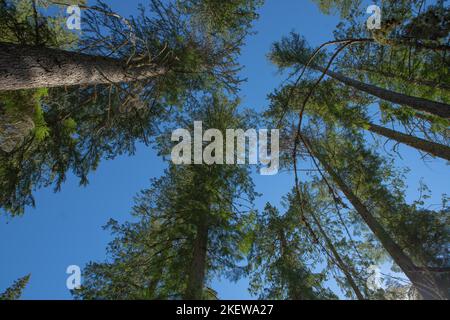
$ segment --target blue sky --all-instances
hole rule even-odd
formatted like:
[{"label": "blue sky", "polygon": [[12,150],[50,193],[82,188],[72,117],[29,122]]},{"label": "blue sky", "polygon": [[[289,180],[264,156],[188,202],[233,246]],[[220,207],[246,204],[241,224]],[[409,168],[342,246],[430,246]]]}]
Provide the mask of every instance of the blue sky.
[{"label": "blue sky", "polygon": [[[31,272],[31,280],[23,295],[24,299],[72,299],[66,285],[66,268],[70,265],[83,266],[91,260],[101,261],[105,259],[105,248],[111,236],[101,228],[111,217],[121,222],[129,219],[133,196],[140,190],[149,186],[149,179],[160,176],[165,165],[151,148],[139,146],[135,155],[131,157],[121,157],[108,161],[103,161],[96,172],[90,174],[90,185],[80,188],[75,177],[69,176],[61,191],[55,194],[51,189],[42,189],[35,192],[36,208],[28,208],[24,216],[12,219],[0,215],[0,291],[10,285],[12,281]],[[322,15],[310,0],[268,0],[260,12],[260,18],[255,24],[256,35],[249,38],[240,58],[245,67],[241,75],[249,80],[242,85],[242,105],[262,112],[267,106],[266,96],[283,81],[266,57],[272,43],[293,30],[303,34],[312,45],[317,45],[332,38],[332,32],[338,22],[337,17]],[[409,201],[416,199],[419,182],[422,176],[433,193],[430,203],[439,204],[441,194],[446,192],[450,178],[444,161],[432,160],[425,164],[419,160],[419,154],[407,147],[400,147],[403,159],[398,161],[398,166],[408,166],[412,169],[407,182],[410,187],[407,194]],[[256,204],[259,209],[268,201],[278,205],[281,197],[289,191],[293,184],[293,176],[283,173],[274,176],[254,176],[257,191],[263,194]],[[218,291],[220,298],[246,299],[251,298],[247,291],[247,283],[244,279],[236,284],[223,280],[214,280],[212,286]],[[124,16],[134,13],[140,0],[110,0],[112,7]]]}]

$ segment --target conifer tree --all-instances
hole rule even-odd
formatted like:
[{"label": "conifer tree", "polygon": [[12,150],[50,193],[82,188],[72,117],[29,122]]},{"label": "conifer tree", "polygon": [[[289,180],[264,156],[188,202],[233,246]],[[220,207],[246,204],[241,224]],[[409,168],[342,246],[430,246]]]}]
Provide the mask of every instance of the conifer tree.
[{"label": "conifer tree", "polygon": [[258,214],[253,233],[253,244],[249,259],[250,291],[263,299],[283,299],[300,300],[333,299],[337,298],[330,290],[324,287],[326,276],[325,272],[313,272],[309,266],[318,264],[316,252],[310,245],[310,236],[307,231],[299,226],[300,217],[294,208],[290,207],[282,216],[277,209],[268,203],[262,212]]},{"label": "conifer tree", "polygon": [[12,286],[8,288],[2,293],[0,293],[0,300],[16,300],[20,299],[21,296],[23,291],[28,283],[31,275],[27,275],[21,278],[20,278],[14,282]]},{"label": "conifer tree", "polygon": [[[211,6],[215,7],[215,1],[198,0],[163,2],[156,0],[150,2],[149,13],[141,6],[138,16],[125,19],[117,14],[102,1],[93,6],[80,5],[83,10],[83,36],[77,39],[71,34],[65,39],[66,30],[57,29],[55,22],[62,17],[47,17],[37,9],[38,28],[33,20],[33,8],[30,1],[24,8],[21,1],[1,1],[1,28],[6,30],[6,38],[0,40],[9,45],[32,47],[36,50],[52,50],[65,55],[80,55],[99,56],[103,59],[117,59],[148,67],[148,58],[152,55],[151,64],[158,62],[160,66],[171,70],[160,77],[125,83],[104,82],[94,86],[75,86],[60,88],[0,91],[0,105],[7,115],[5,124],[0,120],[0,173],[1,179],[0,208],[13,215],[22,214],[26,205],[34,205],[33,191],[40,187],[53,186],[58,191],[68,172],[72,171],[79,178],[82,185],[88,183],[88,173],[96,169],[102,159],[111,159],[120,154],[134,154],[136,143],[142,142],[148,145],[153,138],[159,124],[164,122],[170,114],[182,108],[190,98],[210,88],[223,86],[233,94],[237,89],[239,66],[236,59],[256,13],[259,1],[236,1],[216,9],[212,17]],[[39,32],[39,46],[34,42]],[[56,1],[43,1],[49,5]],[[11,16],[17,21],[12,24]],[[187,24],[179,24],[182,19]],[[23,55],[31,50],[23,50]],[[220,13],[224,18],[218,19]]]},{"label": "conifer tree", "polygon": [[[104,263],[90,263],[86,268],[84,274],[85,281],[81,290],[75,292],[76,297],[86,299],[171,299],[175,298],[194,299],[211,298],[209,284],[212,276],[226,272],[239,273],[238,262],[244,260],[246,237],[251,225],[252,215],[252,204],[255,194],[248,167],[240,165],[175,165],[171,163],[161,178],[153,180],[151,187],[142,191],[136,199],[133,214],[137,222],[128,222],[121,224],[111,220],[108,225],[116,236],[109,246],[110,260]],[[246,117],[236,113],[237,104],[216,93],[212,98],[207,98],[188,115],[183,116],[176,122],[178,127],[192,128],[194,120],[202,119],[204,129],[246,128]],[[163,139],[160,148],[161,154],[169,154],[171,148],[165,144]]]}]

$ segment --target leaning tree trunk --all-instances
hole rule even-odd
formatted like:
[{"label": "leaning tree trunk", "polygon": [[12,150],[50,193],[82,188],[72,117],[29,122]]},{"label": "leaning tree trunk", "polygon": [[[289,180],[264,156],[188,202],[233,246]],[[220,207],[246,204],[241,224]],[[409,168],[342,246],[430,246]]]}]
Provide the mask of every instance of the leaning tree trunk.
[{"label": "leaning tree trunk", "polygon": [[413,84],[421,86],[425,86],[450,91],[450,85],[447,83],[438,82],[417,78],[410,78],[404,75],[400,74],[395,74],[394,72],[390,72],[382,70],[379,70],[359,65],[354,66],[350,65],[345,67],[347,68],[361,72],[370,73],[376,74],[386,78],[390,78],[409,83],[409,84]]},{"label": "leaning tree trunk", "polygon": [[205,221],[200,221],[197,227],[197,232],[196,237],[194,241],[194,245],[187,286],[184,298],[188,300],[198,300],[202,299],[203,295],[204,284],[205,278],[207,258],[208,229],[208,227]]},{"label": "leaning tree trunk", "polygon": [[0,42],[0,90],[14,90],[66,86],[104,84],[128,82],[154,77],[165,73],[164,68],[159,68],[154,65],[136,66],[128,65],[123,61],[111,58],[90,55],[43,47],[22,45]]},{"label": "leaning tree trunk", "polygon": [[421,112],[425,112],[444,118],[450,118],[450,105],[421,98],[410,96],[392,91],[368,84],[349,78],[339,73],[331,71],[319,66],[313,66],[313,68],[324,73],[330,77],[350,86],[387,101],[393,103],[407,106]]},{"label": "leaning tree trunk", "polygon": [[370,123],[368,123],[367,129],[370,131],[388,138],[407,145],[440,158],[450,161],[450,147],[437,143],[433,142],[409,135]]},{"label": "leaning tree trunk", "polygon": [[302,135],[303,142],[307,144],[308,148],[319,161],[353,206],[357,212],[365,222],[369,228],[379,240],[385,249],[420,293],[424,299],[446,299],[446,294],[441,292],[434,276],[430,274],[422,272],[404,252],[400,246],[394,241],[384,228],[375,218],[361,201],[346,184],[338,174],[324,158],[317,152],[315,152],[309,140],[306,136]]},{"label": "leaning tree trunk", "polygon": [[334,258],[338,266],[343,272],[350,286],[353,290],[357,296],[358,300],[366,300],[363,294],[360,290],[355,281],[349,269],[346,264],[341,257],[330,238],[328,236],[322,226],[317,216],[311,211],[311,215],[315,223],[318,227],[321,234],[324,238],[327,245],[331,251]]}]

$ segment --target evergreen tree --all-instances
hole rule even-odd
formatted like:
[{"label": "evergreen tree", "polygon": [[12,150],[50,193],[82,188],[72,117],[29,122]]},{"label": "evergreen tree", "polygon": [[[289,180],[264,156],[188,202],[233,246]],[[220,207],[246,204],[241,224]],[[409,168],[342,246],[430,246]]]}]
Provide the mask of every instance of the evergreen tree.
[{"label": "evergreen tree", "polygon": [[[221,165],[178,165],[170,164],[163,177],[153,180],[151,188],[141,192],[132,212],[137,221],[120,224],[112,220],[108,225],[116,236],[109,246],[108,251],[112,260],[104,263],[90,263],[85,270],[83,289],[75,292],[76,297],[86,299],[133,299],[137,298],[162,299],[184,298],[189,299],[203,299],[211,297],[209,285],[212,276],[226,272],[239,273],[238,263],[244,258],[243,246],[252,218],[251,204],[255,195],[247,166]],[[177,125],[192,129],[193,121],[202,119],[204,128],[246,128],[246,118],[236,113],[237,104],[219,95],[213,95],[189,114],[177,119]],[[161,154],[167,154],[171,148],[161,143]]]},{"label": "evergreen tree", "polygon": [[[450,160],[450,149],[446,136],[448,131],[443,125],[447,122],[442,122],[442,126],[437,124],[435,126],[425,128],[414,134],[401,132],[408,127],[401,128],[400,124],[381,118],[372,112],[371,107],[364,107],[368,101],[365,96],[361,96],[345,87],[337,84],[332,80],[323,81],[319,85],[315,86],[308,80],[304,80],[294,87],[289,85],[278,90],[270,96],[272,101],[270,108],[266,113],[277,117],[281,117],[283,113],[295,111],[301,109],[302,101],[310,89],[314,87],[314,91],[303,112],[310,117],[318,118],[327,123],[339,125],[356,130],[366,130],[378,136],[383,137],[396,142],[407,145],[420,151],[446,160]],[[391,129],[386,126],[389,122],[394,126],[398,127],[398,130]],[[286,106],[285,102],[291,96],[290,106]]]},{"label": "evergreen tree", "polygon": [[[152,14],[148,15],[142,6],[138,17],[126,19],[116,15],[111,8],[100,2],[94,7],[84,6],[83,36],[74,43],[72,36],[65,43],[63,35],[56,37],[53,33],[56,27],[50,18],[37,11],[39,32],[31,18],[33,10],[31,3],[24,8],[15,1],[2,1],[2,26],[7,32],[8,37],[0,41],[17,46],[33,46],[34,50],[48,50],[66,55],[101,56],[100,60],[116,59],[147,65],[146,58],[154,54],[151,64],[158,62],[162,67],[171,69],[161,77],[119,84],[108,82],[93,86],[75,86],[68,88],[33,89],[0,92],[0,105],[4,105],[10,121],[0,125],[0,172],[1,180],[0,207],[12,215],[21,214],[27,205],[34,205],[33,191],[43,186],[54,186],[58,191],[68,172],[72,171],[79,178],[82,185],[88,183],[87,174],[96,168],[103,158],[111,159],[120,154],[133,154],[137,142],[149,144],[158,128],[158,124],[163,122],[174,112],[181,109],[189,99],[213,87],[223,86],[234,93],[240,80],[236,76],[239,67],[235,59],[253,20],[259,1],[234,1],[218,11],[227,18],[221,20],[211,13],[210,7],[215,5],[215,1],[191,1],[162,3],[156,0],[149,3]],[[18,36],[17,27],[20,23],[27,25]],[[17,23],[10,23],[10,15],[18,16]],[[40,34],[39,46],[35,44],[36,33]],[[109,36],[102,30],[111,30]],[[31,51],[23,49],[22,54]],[[177,23],[186,20],[186,24]]]},{"label": "evergreen tree", "polygon": [[[447,280],[443,281],[442,276],[447,277],[434,270],[436,259],[445,252],[448,241],[448,233],[445,227],[445,219],[448,209],[434,214],[443,216],[435,220],[430,220],[424,212],[405,204],[403,197],[395,188],[391,191],[381,183],[389,173],[383,169],[380,159],[364,150],[362,146],[355,143],[357,141],[354,136],[344,146],[339,144],[334,135],[329,132],[327,134],[329,140],[333,141],[331,146],[333,160],[326,158],[317,149],[317,140],[315,144],[305,136],[303,138],[308,147],[327,173],[349,201],[395,262],[411,281],[425,299],[445,299],[448,294]],[[430,252],[426,254],[427,245],[421,246],[412,244],[408,235],[421,232],[424,238],[431,234],[431,229],[439,234],[440,242],[436,238],[432,241],[434,246],[440,243],[438,251],[429,247]],[[424,258],[434,251],[434,259]],[[403,220],[406,224],[397,224]],[[344,160],[344,164],[337,162]]]},{"label": "evergreen tree", "polygon": [[319,61],[325,62],[326,57],[323,53],[319,58],[311,63],[309,61],[313,54],[313,50],[309,47],[304,39],[297,34],[292,33],[290,37],[284,37],[281,41],[274,44],[270,57],[273,62],[277,64],[280,68],[292,67],[298,71],[303,66],[326,75],[350,87],[368,94],[379,98],[392,104],[396,104],[410,108],[420,113],[422,112],[446,119],[450,118],[450,105],[442,102],[430,100],[425,98],[412,96],[402,93],[383,88],[379,86],[350,78],[341,73],[335,71],[331,71],[329,67],[324,67]]},{"label": "evergreen tree", "polygon": [[[357,9],[343,13],[347,20],[340,24],[335,34],[337,40],[326,43],[314,51],[301,36],[293,33],[275,44],[269,57],[281,69],[290,68],[298,79],[291,84],[284,86],[271,95],[272,103],[267,115],[280,126],[285,126],[285,162],[297,169],[297,158],[300,151],[311,156],[320,178],[324,179],[331,195],[337,205],[348,206],[340,198],[336,190],[340,190],[359,216],[360,221],[364,222],[396,264],[407,276],[424,299],[444,299],[448,297],[448,271],[440,258],[445,250],[449,231],[444,227],[448,208],[431,213],[415,204],[411,205],[406,204],[402,187],[402,178],[396,177],[395,171],[387,167],[382,156],[373,153],[360,131],[364,129],[441,158],[448,160],[448,120],[450,107],[448,103],[446,56],[447,47],[445,43],[448,34],[444,21],[435,26],[433,36],[418,35],[415,26],[428,21],[433,17],[445,19],[445,11],[442,6],[430,6],[424,12],[414,13],[414,9],[418,2],[387,2],[382,10],[389,13],[389,17],[383,20],[381,31],[368,31]],[[300,209],[308,205],[301,195],[297,172],[295,171],[297,199]],[[425,246],[418,245],[417,239],[439,234],[438,239],[429,240]],[[420,124],[421,137],[416,137],[407,130]],[[385,128],[388,123],[403,126],[407,132]],[[375,97],[381,99],[378,115],[374,109]],[[325,50],[332,44],[341,45],[333,53]],[[339,2],[321,2],[330,9]],[[299,121],[295,130],[290,127],[290,121]],[[322,223],[311,215],[317,226]],[[415,88],[408,82],[413,78]],[[431,247],[439,242],[438,249]]]},{"label": "evergreen tree", "polygon": [[[69,51],[42,46],[31,46],[24,44],[0,43],[4,55],[0,61],[2,73],[0,90],[14,90],[62,86],[108,84],[139,82],[144,88],[161,78],[174,81],[175,75],[182,74],[186,76],[193,73],[197,76],[207,76],[214,72],[219,73],[231,82],[233,73],[232,68],[235,62],[230,58],[242,42],[250,22],[256,17],[254,11],[259,1],[248,0],[235,1],[230,5],[221,7],[221,11],[212,13],[216,1],[203,0],[199,1],[171,1],[167,3],[157,0],[151,0],[150,9],[155,15],[147,15],[141,6],[141,17],[127,19],[119,16],[103,2],[94,7],[81,6],[87,10],[83,23],[85,27],[81,43],[76,50]],[[100,30],[106,30],[110,34],[105,34]]]},{"label": "evergreen tree", "polygon": [[264,211],[258,215],[253,232],[253,245],[249,256],[250,290],[253,294],[258,294],[261,299],[283,299],[302,300],[333,299],[338,298],[328,289],[324,288],[323,283],[326,278],[325,273],[313,273],[307,265],[317,264],[318,260],[314,257],[315,251],[306,244],[308,236],[304,234],[299,226],[299,216],[293,213],[292,208],[282,216],[274,206],[266,204]]},{"label": "evergreen tree", "polygon": [[27,275],[15,281],[11,287],[7,288],[4,292],[0,294],[0,300],[16,300],[20,299],[21,296],[23,291],[28,283],[31,275]]}]

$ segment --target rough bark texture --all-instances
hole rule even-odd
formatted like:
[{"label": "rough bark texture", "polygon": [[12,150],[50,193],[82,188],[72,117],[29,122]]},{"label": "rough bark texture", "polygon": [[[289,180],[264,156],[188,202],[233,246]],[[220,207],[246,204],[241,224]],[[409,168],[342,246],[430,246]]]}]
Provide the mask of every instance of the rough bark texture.
[{"label": "rough bark texture", "polygon": [[198,224],[197,229],[197,233],[194,242],[193,254],[191,263],[190,270],[188,277],[188,282],[187,287],[184,298],[190,300],[198,300],[202,299],[203,295],[204,284],[205,278],[207,258],[208,229],[207,223],[203,221]]},{"label": "rough bark texture", "polygon": [[80,85],[89,85],[128,82],[154,77],[164,73],[164,69],[156,67],[155,65],[148,65],[137,67],[127,66],[125,62],[117,59],[89,55],[49,48],[13,44],[0,42],[0,90],[11,90]]},{"label": "rough bark texture", "polygon": [[375,133],[396,141],[410,146],[417,149],[425,152],[437,157],[450,161],[450,147],[437,143],[433,142],[409,135],[396,131],[380,126],[370,123],[369,124],[368,130]]},{"label": "rough bark texture", "polygon": [[367,84],[347,77],[339,73],[334,72],[318,66],[314,66],[315,69],[325,73],[330,77],[355,88],[382,99],[394,103],[410,107],[418,111],[425,112],[444,118],[450,118],[450,105],[417,97],[414,97],[384,89],[376,86]]},{"label": "rough bark texture", "polygon": [[429,272],[418,271],[421,269],[416,267],[412,260],[404,253],[402,249],[391,237],[361,201],[346,184],[339,175],[323,157],[311,147],[312,145],[307,137],[302,136],[302,140],[308,145],[308,148],[319,161],[327,172],[338,186],[370,229],[378,239],[394,261],[401,269],[420,293],[425,300],[434,299],[446,299],[446,294],[441,291],[434,275]]}]

